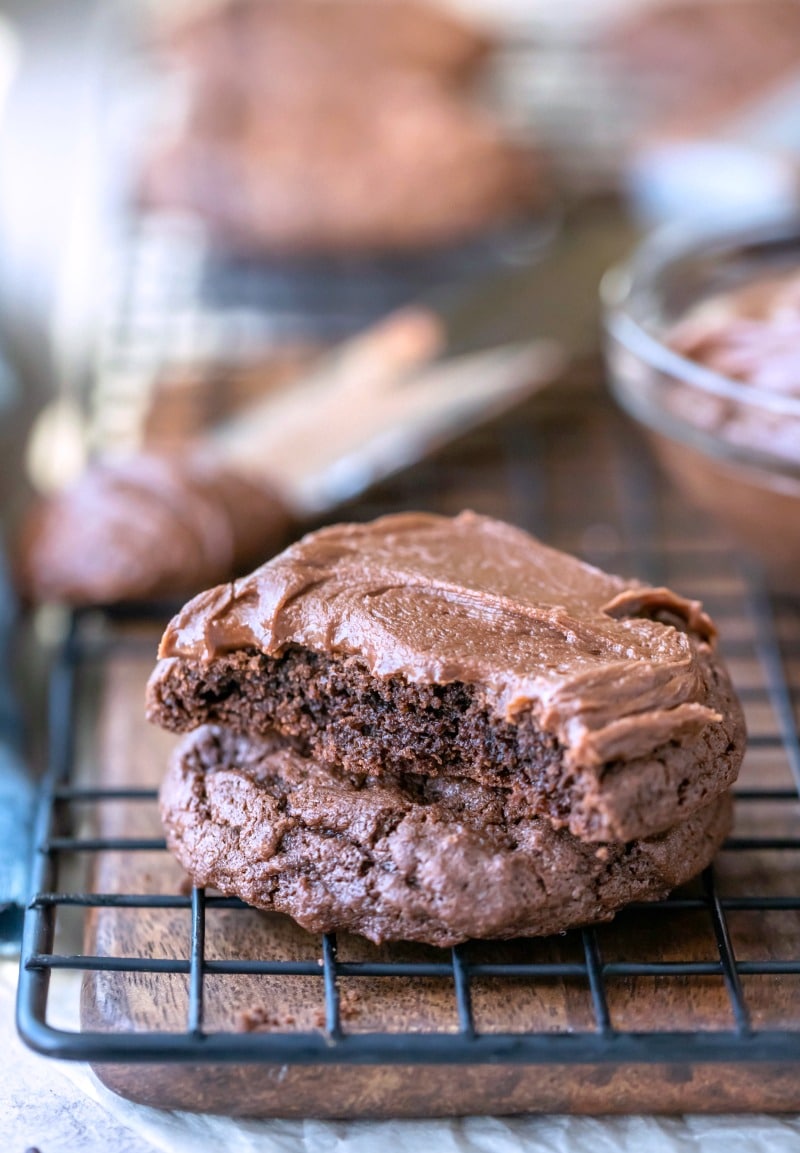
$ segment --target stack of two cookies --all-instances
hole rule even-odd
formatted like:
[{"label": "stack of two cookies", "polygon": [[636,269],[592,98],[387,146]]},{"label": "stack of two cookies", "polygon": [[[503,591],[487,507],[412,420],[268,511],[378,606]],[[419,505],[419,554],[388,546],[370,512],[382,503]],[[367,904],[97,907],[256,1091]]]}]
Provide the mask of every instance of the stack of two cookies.
[{"label": "stack of two cookies", "polygon": [[496,521],[466,513],[454,519],[407,513],[363,525],[338,525],[310,535],[244,579],[197,596],[166,630],[149,690],[150,719],[187,735],[177,747],[160,798],[169,847],[198,885],[211,885],[263,909],[283,911],[312,931],[351,930],[379,942],[399,938],[446,946],[471,937],[538,935],[609,918],[628,901],[659,898],[707,865],[730,826],[729,786],[737,776],[745,738],[741,711],[714,650],[714,627],[695,601],[605,574]]}]

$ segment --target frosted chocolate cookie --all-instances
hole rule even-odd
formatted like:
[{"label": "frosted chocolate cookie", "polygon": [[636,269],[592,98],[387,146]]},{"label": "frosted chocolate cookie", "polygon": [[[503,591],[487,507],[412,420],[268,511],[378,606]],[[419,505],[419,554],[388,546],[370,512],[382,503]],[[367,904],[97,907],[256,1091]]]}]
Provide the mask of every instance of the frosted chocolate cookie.
[{"label": "frosted chocolate cookie", "polygon": [[139,196],[150,209],[187,212],[201,220],[219,251],[263,258],[324,257],[426,255],[428,246],[448,248],[527,219],[551,201],[552,190],[539,151],[519,144],[471,83],[493,45],[484,34],[442,7],[408,0],[373,3],[362,0],[232,0],[172,21],[156,45],[174,90],[179,114],[155,126],[142,159]]},{"label": "frosted chocolate cookie", "polygon": [[737,118],[746,124],[748,106],[758,108],[759,102],[781,93],[781,85],[792,82],[800,65],[800,4],[792,0],[661,0],[656,3],[624,7],[602,39],[602,45],[619,75],[624,78],[641,125],[641,134],[652,139],[729,138],[736,135]]},{"label": "frosted chocolate cookie", "polygon": [[380,257],[456,246],[479,235],[508,228],[528,219],[549,200],[548,181],[535,150],[511,141],[498,120],[465,96],[419,75],[402,72],[361,74],[358,70],[330,82],[318,77],[298,90],[277,86],[275,91],[248,93],[222,125],[197,112],[178,133],[165,138],[146,160],[141,179],[141,199],[149,208],[190,213],[203,221],[216,245],[225,252],[274,258],[359,256]]},{"label": "frosted chocolate cookie", "polygon": [[306,84],[322,72],[345,71],[350,67],[380,70],[403,69],[430,75],[444,82],[462,83],[472,77],[493,46],[488,34],[440,4],[416,0],[302,0],[225,0],[213,4],[193,5],[158,13],[153,35],[155,50],[198,79],[205,78],[205,89],[216,92],[269,85],[276,76],[284,83]]},{"label": "frosted chocolate cookie", "polygon": [[705,868],[730,827],[730,795],[722,794],[661,835],[643,840],[600,847],[585,844],[530,813],[521,790],[490,789],[473,781],[421,777],[353,779],[270,739],[250,741],[221,728],[205,727],[182,739],[161,790],[161,812],[170,849],[198,886],[210,885],[260,908],[287,913],[310,931],[354,931],[375,941],[414,940],[445,947],[470,938],[502,938],[551,934],[577,925],[607,920],[631,901],[658,899]]},{"label": "frosted chocolate cookie", "polygon": [[407,513],[364,524],[338,525],[310,534],[246,578],[196,596],[168,625],[148,690],[149,718],[171,730],[186,731],[211,721],[248,737],[278,735],[303,753],[361,780],[374,776],[456,778],[516,791],[527,812],[588,841],[626,841],[666,830],[725,790],[736,777],[744,750],[742,713],[714,647],[714,627],[697,602],[599,571],[501,522],[466,512],[455,518]]}]

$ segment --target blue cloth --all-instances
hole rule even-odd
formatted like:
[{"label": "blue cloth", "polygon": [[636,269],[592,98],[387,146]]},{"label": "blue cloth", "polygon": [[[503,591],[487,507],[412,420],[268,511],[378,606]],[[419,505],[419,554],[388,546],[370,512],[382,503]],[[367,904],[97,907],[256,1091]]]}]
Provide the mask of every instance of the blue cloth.
[{"label": "blue cloth", "polygon": [[29,897],[32,825],[35,800],[34,786],[26,767],[23,753],[24,743],[24,728],[14,689],[13,637],[17,606],[8,578],[4,555],[0,548],[0,953],[13,952],[18,948],[22,922],[22,912]]}]

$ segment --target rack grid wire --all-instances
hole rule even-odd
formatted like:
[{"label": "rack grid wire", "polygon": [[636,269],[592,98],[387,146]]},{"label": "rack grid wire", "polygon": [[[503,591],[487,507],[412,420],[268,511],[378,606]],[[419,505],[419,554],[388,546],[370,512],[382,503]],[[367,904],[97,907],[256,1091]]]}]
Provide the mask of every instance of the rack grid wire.
[{"label": "rack grid wire", "polygon": [[[397,959],[375,949],[375,959],[347,960],[330,934],[307,960],[277,956],[220,959],[214,946],[214,913],[240,916],[241,902],[208,892],[97,892],[89,884],[68,888],[67,862],[95,860],[104,853],[166,853],[161,838],[86,835],[83,814],[109,804],[155,807],[157,791],[132,781],[116,787],[78,777],[79,684],[89,664],[101,670],[112,655],[143,645],[128,629],[133,613],[104,614],[99,635],[96,612],[77,613],[52,669],[49,701],[50,762],[36,828],[35,890],[27,913],[22,953],[18,1022],[27,1043],[52,1056],[101,1062],[177,1062],[327,1064],[418,1064],[796,1061],[800,1058],[800,1013],[776,1014],[768,1003],[770,982],[800,979],[800,847],[797,701],[800,690],[800,604],[769,596],[757,570],[663,483],[641,438],[598,390],[578,390],[538,401],[509,419],[479,431],[342,510],[342,517],[363,519],[410,506],[450,513],[466,505],[501,516],[604,567],[675,587],[702,600],[719,625],[721,646],[747,714],[751,742],[736,793],[736,827],[717,859],[698,882],[657,903],[633,906],[608,927],[587,928],[556,939],[549,955],[533,942],[479,943]],[[101,1032],[58,1028],[49,1021],[50,975],[60,972],[179,975],[189,983],[183,1031],[132,1030]],[[188,932],[177,957],[97,955],[59,951],[56,919],[69,908],[85,919],[98,910],[180,910],[188,917]],[[317,981],[324,1010],[315,1028],[283,1026],[243,1032],[232,1023],[208,1022],[208,984],[243,976],[268,978],[275,982],[302,977]],[[448,1031],[355,1029],[342,1005],[342,987],[365,979],[450,982],[457,1025]],[[483,1029],[477,993],[485,980],[505,984],[512,999],[516,988],[560,982],[583,991],[591,1008],[583,1028],[527,1026],[523,1017],[513,1030]],[[703,1016],[692,1028],[691,1005],[676,1013],[673,998],[658,1018],[659,995],[648,997],[656,1017],[643,1029],[620,1009],[619,991],[650,980],[654,990],[688,988],[687,981],[723,984],[725,1004],[713,1020]],[[713,954],[703,959],[682,949],[700,919],[713,942]],[[141,613],[156,625],[163,618],[153,606]],[[742,936],[738,919],[757,919]],[[665,947],[653,957],[652,941]]]}]

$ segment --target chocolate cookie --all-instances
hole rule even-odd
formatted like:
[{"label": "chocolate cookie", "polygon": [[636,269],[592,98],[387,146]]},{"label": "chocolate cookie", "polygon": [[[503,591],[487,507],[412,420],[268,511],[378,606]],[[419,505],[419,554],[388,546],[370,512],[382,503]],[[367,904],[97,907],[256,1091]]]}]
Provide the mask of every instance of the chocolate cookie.
[{"label": "chocolate cookie", "polygon": [[170,848],[197,885],[209,885],[263,909],[286,912],[311,932],[350,930],[376,941],[413,940],[446,947],[470,938],[500,938],[551,934],[577,925],[606,920],[631,901],[658,899],[705,868],[730,828],[730,795],[718,797],[663,834],[649,839],[600,847],[588,845],[530,813],[522,790],[491,789],[463,779],[406,777],[394,780],[367,777],[357,781],[269,740],[251,741],[219,728],[204,727],[181,741],[161,791],[161,810]]},{"label": "chocolate cookie", "polygon": [[73,604],[99,603],[179,597],[241,571],[282,545],[291,518],[271,487],[192,455],[135,454],[121,461],[92,464],[74,485],[34,506],[21,533],[17,568],[22,593],[32,601],[58,600]]},{"label": "chocolate cookie", "polygon": [[604,38],[604,48],[610,52],[617,75],[624,77],[640,117],[644,113],[644,134],[657,138],[726,137],[738,118],[746,119],[747,105],[777,91],[782,83],[790,82],[800,65],[800,4],[793,0],[663,0],[655,4],[628,6]]},{"label": "chocolate cookie", "polygon": [[178,27],[166,41],[166,70],[182,93],[180,122],[155,130],[142,166],[139,196],[148,207],[189,212],[203,220],[218,248],[228,252],[274,257],[363,255],[380,257],[460,244],[483,232],[504,228],[541,206],[547,196],[540,158],[511,139],[505,127],[465,86],[490,48],[486,37],[440,9],[413,2],[242,0],[222,5]]},{"label": "chocolate cookie", "polygon": [[189,212],[203,220],[217,245],[227,252],[275,257],[363,255],[379,256],[453,246],[483,232],[504,228],[528,217],[544,200],[541,164],[531,149],[512,144],[500,125],[472,101],[421,76],[399,73],[361,75],[355,72],[327,85],[318,79],[298,90],[276,92],[268,99],[261,91],[238,104],[224,124],[208,123],[206,117],[191,117],[183,130],[165,141],[148,159],[142,177],[142,200],[148,207]]},{"label": "chocolate cookie", "polygon": [[269,85],[277,75],[282,82],[306,84],[321,72],[353,67],[380,70],[396,69],[411,70],[458,83],[470,78],[484,61],[492,45],[488,35],[439,4],[415,0],[279,0],[228,0],[159,13],[155,48],[203,81],[207,91],[234,90],[247,86]]},{"label": "chocolate cookie", "polygon": [[714,627],[697,602],[600,572],[503,523],[465,512],[455,519],[408,512],[363,525],[338,525],[309,535],[245,579],[199,595],[177,615],[166,630],[148,692],[149,717],[175,732],[218,722],[247,737],[278,734],[304,753],[362,780],[370,776],[456,778],[518,790],[530,815],[538,815],[588,841],[628,841],[668,829],[727,788],[737,776],[744,747],[743,715],[714,649]]}]

